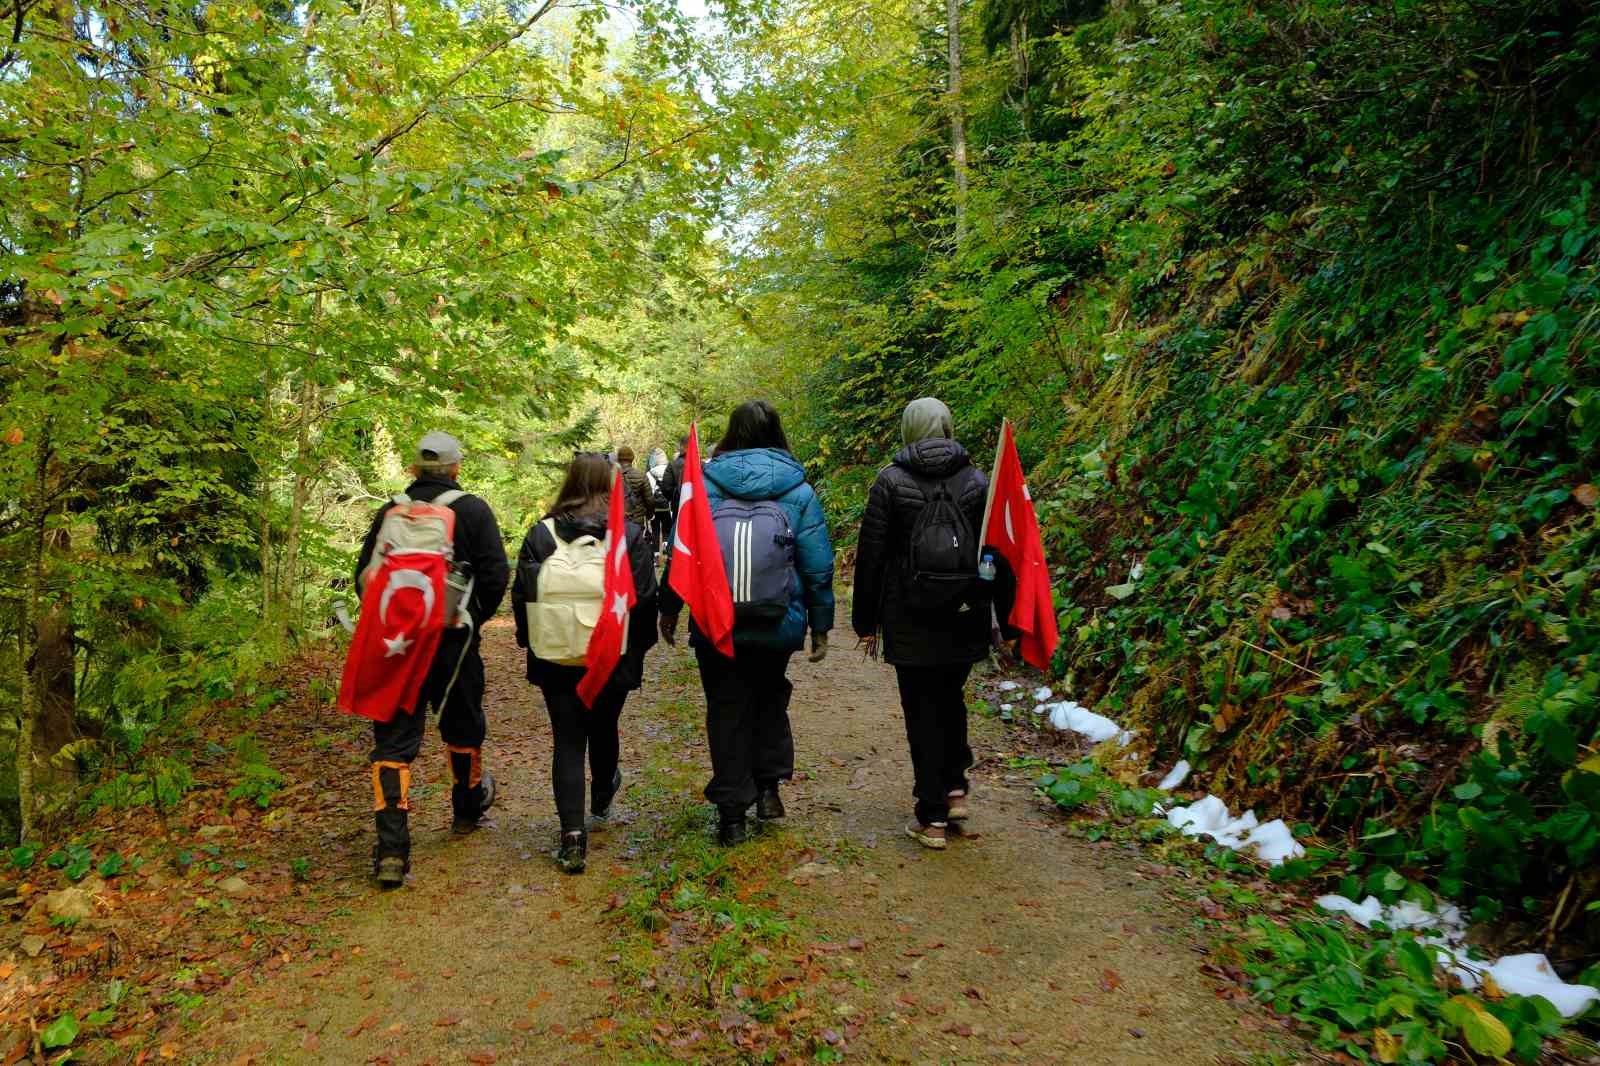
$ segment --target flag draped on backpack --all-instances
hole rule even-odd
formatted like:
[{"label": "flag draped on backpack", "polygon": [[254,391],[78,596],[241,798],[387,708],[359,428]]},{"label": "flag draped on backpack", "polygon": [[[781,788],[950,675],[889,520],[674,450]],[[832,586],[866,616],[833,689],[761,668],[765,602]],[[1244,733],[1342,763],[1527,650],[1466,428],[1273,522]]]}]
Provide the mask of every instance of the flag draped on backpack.
[{"label": "flag draped on backpack", "polygon": [[577,693],[586,706],[591,706],[610,678],[624,651],[627,639],[629,613],[638,601],[627,540],[625,489],[620,470],[615,477],[611,495],[605,543],[606,555],[603,608],[590,637],[586,653],[587,670],[577,685]]},{"label": "flag draped on backpack", "polygon": [[415,552],[391,555],[365,585],[359,622],[347,654],[337,705],[345,712],[381,722],[391,721],[399,711],[412,712],[443,633],[446,599],[444,583],[449,561],[441,554]]},{"label": "flag draped on backpack", "polygon": [[1021,633],[1020,650],[1024,660],[1042,670],[1047,669],[1060,639],[1048,568],[1046,564],[1036,513],[1026,484],[1008,419],[1003,425],[986,504],[982,542],[1007,561],[1016,577],[1016,598],[1008,622]]},{"label": "flag draped on backpack", "polygon": [[699,455],[697,427],[691,425],[669,566],[669,586],[682,598],[699,630],[719,652],[731,659],[734,655],[733,639],[734,606],[726,570],[706,491]]}]

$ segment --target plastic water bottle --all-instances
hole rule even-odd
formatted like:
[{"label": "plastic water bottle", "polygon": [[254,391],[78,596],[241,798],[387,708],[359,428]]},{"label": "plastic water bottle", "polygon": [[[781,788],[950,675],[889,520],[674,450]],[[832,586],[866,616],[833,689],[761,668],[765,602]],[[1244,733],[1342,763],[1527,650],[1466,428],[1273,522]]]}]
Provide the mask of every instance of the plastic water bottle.
[{"label": "plastic water bottle", "polygon": [[993,581],[996,574],[996,570],[993,553],[985,553],[978,567],[977,572],[979,579],[983,581]]}]

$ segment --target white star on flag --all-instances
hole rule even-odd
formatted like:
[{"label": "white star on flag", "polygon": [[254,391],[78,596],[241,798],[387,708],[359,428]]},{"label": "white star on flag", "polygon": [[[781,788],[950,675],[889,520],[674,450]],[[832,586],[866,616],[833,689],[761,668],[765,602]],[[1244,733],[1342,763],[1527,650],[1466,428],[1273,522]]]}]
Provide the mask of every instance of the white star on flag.
[{"label": "white star on flag", "polygon": [[612,613],[617,617],[619,623],[622,622],[628,611],[628,604],[626,598],[619,593],[613,595],[613,601],[611,609]]},{"label": "white star on flag", "polygon": [[405,655],[414,641],[407,639],[403,631],[393,638],[384,638],[383,642],[387,649],[385,656],[387,658]]}]

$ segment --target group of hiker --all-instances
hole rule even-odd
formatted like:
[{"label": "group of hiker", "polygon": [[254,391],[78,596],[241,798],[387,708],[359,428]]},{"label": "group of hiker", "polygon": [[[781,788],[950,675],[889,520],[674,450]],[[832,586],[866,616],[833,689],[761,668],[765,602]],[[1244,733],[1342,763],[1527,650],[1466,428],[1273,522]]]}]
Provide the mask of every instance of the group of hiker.
[{"label": "group of hiker", "polygon": [[[526,650],[526,679],[542,693],[552,730],[552,785],[560,826],[556,862],[570,874],[585,869],[590,819],[604,823],[622,786],[619,721],[628,695],[644,683],[644,657],[659,639],[675,646],[684,603],[669,575],[688,550],[672,531],[687,480],[685,438],[671,464],[658,451],[641,471],[630,448],[575,454],[546,514],[528,529],[512,566],[490,506],[459,487],[463,447],[449,434],[431,431],[418,443],[412,483],[375,515],[356,566],[365,616],[376,614],[371,636],[358,627],[340,697],[341,707],[375,718],[371,765],[377,834],[373,873],[385,888],[401,885],[409,868],[410,767],[420,748],[427,711],[436,711],[451,770],[452,832],[473,832],[496,800],[495,781],[481,757],[487,730],[480,634],[510,589],[518,645]],[[913,766],[915,809],[906,833],[926,848],[941,849],[967,816],[970,765],[964,686],[972,666],[1005,637],[1010,571],[978,552],[988,480],[954,436],[951,412],[936,398],[911,402],[901,420],[903,446],[873,484],[859,533],[851,622],[864,652],[895,667]],[[797,651],[819,663],[828,653],[835,615],[833,546],[819,499],[789,445],[779,414],[769,403],[754,399],[735,408],[700,475],[728,572],[733,603],[732,655],[692,617],[687,630],[704,690],[711,776],[703,795],[718,809],[718,840],[732,847],[747,838],[751,823],[786,816],[780,788],[795,772],[788,666]],[[583,692],[584,644],[605,610],[626,608],[604,600],[596,575],[626,564],[633,588],[620,658],[598,691]],[[626,507],[626,556],[609,554],[608,517],[619,475]],[[392,568],[430,564],[434,550],[447,557],[443,577]],[[447,624],[431,646],[422,645],[423,619],[442,614]],[[391,715],[368,714],[354,688],[373,694]],[[361,678],[351,668],[359,655],[368,663]]]}]

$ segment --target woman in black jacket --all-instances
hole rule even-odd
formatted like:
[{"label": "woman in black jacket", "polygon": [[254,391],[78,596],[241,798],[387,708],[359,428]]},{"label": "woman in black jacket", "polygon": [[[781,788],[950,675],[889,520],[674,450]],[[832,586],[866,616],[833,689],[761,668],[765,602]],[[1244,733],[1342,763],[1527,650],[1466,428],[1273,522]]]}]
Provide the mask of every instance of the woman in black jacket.
[{"label": "woman in black jacket", "polygon": [[[980,580],[978,546],[988,481],[953,435],[951,411],[939,400],[925,397],[908,404],[902,419],[903,447],[872,485],[859,536],[852,621],[855,632],[874,650],[881,629],[884,659],[896,669],[914,772],[915,819],[906,832],[927,848],[944,849],[948,824],[967,818],[968,770],[974,761],[968,742],[964,686],[973,664],[987,656],[991,641],[991,606],[996,591],[992,566],[984,569],[990,580]],[[963,583],[952,574],[950,583],[962,591],[946,598],[930,586],[936,579],[915,574],[911,563],[912,539],[923,509],[945,494],[965,521],[974,573]],[[949,514],[941,526],[947,542],[960,521]]]},{"label": "woman in black jacket", "polygon": [[657,589],[651,548],[639,525],[626,523],[626,536],[638,602],[630,613],[627,648],[592,707],[585,707],[576,690],[586,668],[542,660],[531,650],[527,605],[537,601],[541,565],[557,550],[556,536],[568,543],[584,535],[604,540],[615,467],[599,454],[582,454],[573,459],[550,513],[527,532],[519,552],[511,596],[519,646],[527,649],[527,679],[542,690],[553,731],[553,787],[561,828],[557,861],[567,873],[582,873],[586,863],[587,841],[584,812],[584,764],[586,748],[591,774],[592,812],[597,819],[605,819],[622,784],[618,722],[627,694],[641,686],[644,656],[657,639]]}]

